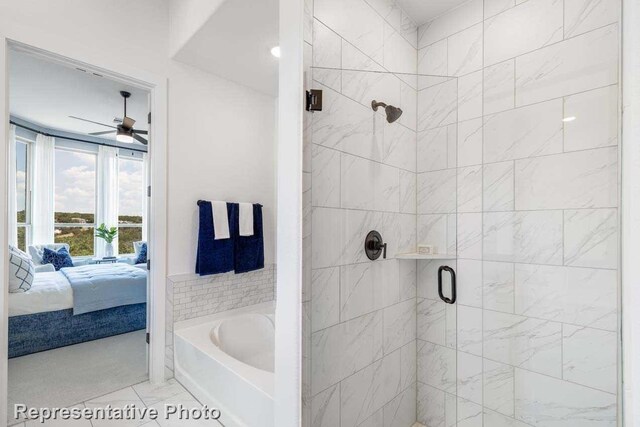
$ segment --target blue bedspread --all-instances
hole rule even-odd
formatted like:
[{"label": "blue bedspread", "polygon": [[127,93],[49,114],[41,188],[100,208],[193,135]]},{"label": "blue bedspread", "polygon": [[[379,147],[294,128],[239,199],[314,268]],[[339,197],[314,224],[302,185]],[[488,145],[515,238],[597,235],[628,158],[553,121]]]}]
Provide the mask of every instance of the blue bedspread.
[{"label": "blue bedspread", "polygon": [[73,293],[73,314],[76,315],[125,305],[142,303],[146,302],[147,274],[145,270],[121,263],[112,264],[95,264],[76,267],[63,268],[60,270],[66,277],[70,283]]}]

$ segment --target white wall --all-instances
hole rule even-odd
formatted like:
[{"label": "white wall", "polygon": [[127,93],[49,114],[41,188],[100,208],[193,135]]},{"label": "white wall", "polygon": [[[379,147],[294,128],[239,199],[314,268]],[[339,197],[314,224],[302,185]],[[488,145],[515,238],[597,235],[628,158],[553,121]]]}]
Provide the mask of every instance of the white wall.
[{"label": "white wall", "polygon": [[195,204],[198,199],[259,202],[263,204],[265,240],[265,264],[274,262],[275,156],[274,132],[275,110],[273,99],[247,88],[188,66],[173,62],[170,67],[169,98],[169,217],[169,246],[168,275],[193,273],[196,252],[198,211]]},{"label": "white wall", "polygon": [[225,0],[168,0],[171,19],[170,36],[169,43],[170,57],[173,57],[180,49],[194,34],[212,15]]},{"label": "white wall", "polygon": [[[92,64],[109,69],[118,64],[168,78],[169,141],[168,234],[168,275],[194,273],[197,218],[195,201],[199,198],[211,198],[262,202],[265,206],[265,263],[274,262],[274,245],[273,241],[275,198],[275,146],[273,137],[275,114],[273,99],[215,76],[168,60],[169,28],[168,1],[154,0],[127,1],[67,0],[45,2],[27,0],[18,2],[4,1],[0,3],[0,32],[42,48],[62,52],[67,55],[94,58]],[[236,177],[238,171],[244,175]]]}]

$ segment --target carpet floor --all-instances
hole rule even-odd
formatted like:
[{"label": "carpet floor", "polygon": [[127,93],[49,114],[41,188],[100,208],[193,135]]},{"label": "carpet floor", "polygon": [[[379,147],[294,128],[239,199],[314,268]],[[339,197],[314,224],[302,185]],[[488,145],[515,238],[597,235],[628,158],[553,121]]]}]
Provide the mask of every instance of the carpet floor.
[{"label": "carpet floor", "polygon": [[29,407],[68,407],[147,380],[147,348],[144,330],[129,333],[15,358],[9,360],[8,377],[9,424],[15,423],[13,416],[14,404],[19,403],[25,404]]}]

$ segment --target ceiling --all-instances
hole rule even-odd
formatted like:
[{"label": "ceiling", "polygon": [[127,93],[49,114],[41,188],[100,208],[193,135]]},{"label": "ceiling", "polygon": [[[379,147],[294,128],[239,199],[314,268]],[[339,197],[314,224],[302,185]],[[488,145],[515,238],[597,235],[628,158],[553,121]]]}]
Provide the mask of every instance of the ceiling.
[{"label": "ceiling", "polygon": [[[123,118],[123,100],[118,91],[125,90],[133,93],[127,104],[127,115],[137,121],[134,128],[140,130],[147,130],[148,92],[113,80],[55,62],[51,62],[31,54],[20,51],[10,51],[10,111],[11,115],[47,128],[83,134],[108,130],[106,127],[76,120],[68,117],[72,115],[107,124],[113,125],[115,117]],[[103,138],[115,139],[115,135],[107,135]]]},{"label": "ceiling", "polygon": [[270,54],[271,48],[279,44],[278,17],[279,5],[278,0],[234,0],[223,2],[211,16],[181,48],[175,55],[175,59],[251,88],[268,95],[277,96],[278,86],[278,60]]},{"label": "ceiling", "polygon": [[454,8],[468,1],[469,0],[396,0],[397,4],[412,18],[417,25],[421,25]]}]

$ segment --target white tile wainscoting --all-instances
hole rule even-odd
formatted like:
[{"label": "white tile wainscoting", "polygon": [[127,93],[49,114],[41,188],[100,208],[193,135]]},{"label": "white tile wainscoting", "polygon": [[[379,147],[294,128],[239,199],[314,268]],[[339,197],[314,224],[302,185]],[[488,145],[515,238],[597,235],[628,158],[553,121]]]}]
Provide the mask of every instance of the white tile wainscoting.
[{"label": "white tile wainscoting", "polygon": [[185,320],[275,300],[276,272],[276,264],[269,264],[263,269],[247,273],[235,274],[233,272],[209,276],[187,275],[179,275],[168,278],[167,285],[166,326],[167,324],[165,363],[168,378],[173,376],[173,337],[174,323]]}]

